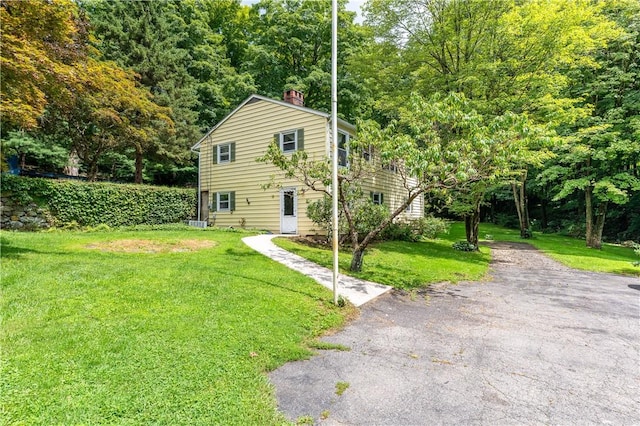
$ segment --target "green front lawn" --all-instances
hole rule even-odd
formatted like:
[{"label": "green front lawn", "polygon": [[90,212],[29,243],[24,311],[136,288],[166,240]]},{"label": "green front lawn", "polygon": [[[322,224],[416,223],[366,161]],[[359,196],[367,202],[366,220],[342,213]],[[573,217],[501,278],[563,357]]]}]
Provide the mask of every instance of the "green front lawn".
[{"label": "green front lawn", "polygon": [[[479,252],[472,253],[453,250],[452,243],[464,239],[464,227],[457,223],[452,226],[450,233],[442,236],[438,239],[413,243],[394,241],[375,243],[366,251],[362,273],[352,273],[348,271],[351,259],[351,253],[347,248],[339,252],[339,263],[341,272],[361,278],[403,289],[409,289],[421,287],[431,283],[447,281],[452,282],[481,279],[486,273],[490,259],[489,249],[483,246]],[[332,268],[332,253],[330,249],[313,247],[297,243],[286,238],[278,238],[273,241],[279,246],[326,267]]]},{"label": "green front lawn", "polygon": [[[447,281],[452,282],[481,279],[486,273],[490,260],[490,249],[481,245],[480,253],[470,253],[453,250],[451,245],[457,241],[465,240],[464,223],[452,223],[450,233],[433,240],[428,240],[415,243],[394,241],[375,243],[365,253],[363,271],[359,273],[348,272],[351,256],[349,249],[341,250],[339,256],[340,269],[342,273],[404,289],[416,288],[432,283]],[[638,259],[632,249],[606,244],[601,251],[587,248],[583,240],[557,235],[536,233],[533,239],[521,239],[518,230],[509,229],[490,224],[481,223],[479,232],[481,243],[488,241],[486,237],[490,237],[495,241],[509,241],[530,243],[551,257],[573,268],[602,272],[635,275],[640,275],[640,267],[635,267],[631,264]],[[332,254],[330,249],[310,246],[297,243],[286,238],[278,238],[273,241],[279,246],[326,267],[332,268]]]},{"label": "green front lawn", "polygon": [[307,343],[324,330],[341,325],[350,310],[333,308],[331,292],[305,277],[252,251],[239,240],[245,233],[186,229],[173,231],[28,233],[0,232],[2,244],[2,302],[0,393],[3,423],[32,425],[69,424],[274,424],[283,422],[265,372],[289,361],[310,356]]}]

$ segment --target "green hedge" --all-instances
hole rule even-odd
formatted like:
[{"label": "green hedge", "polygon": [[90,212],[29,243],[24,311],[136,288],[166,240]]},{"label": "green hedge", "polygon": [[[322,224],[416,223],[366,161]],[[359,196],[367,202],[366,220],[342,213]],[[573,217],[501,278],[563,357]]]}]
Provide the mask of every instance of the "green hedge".
[{"label": "green hedge", "polygon": [[25,204],[33,201],[49,210],[57,222],[61,224],[75,222],[83,226],[94,226],[100,224],[106,224],[110,226],[175,223],[192,218],[195,214],[197,202],[195,189],[190,189],[96,182],[92,183],[68,180],[54,180],[3,175],[0,186],[3,196],[9,196],[16,201]]}]

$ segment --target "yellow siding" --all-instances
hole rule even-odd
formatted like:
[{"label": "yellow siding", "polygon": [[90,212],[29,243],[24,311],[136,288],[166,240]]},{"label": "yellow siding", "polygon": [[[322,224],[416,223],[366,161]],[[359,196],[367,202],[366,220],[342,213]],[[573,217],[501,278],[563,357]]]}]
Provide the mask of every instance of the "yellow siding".
[{"label": "yellow siding", "polygon": [[[285,179],[284,174],[273,165],[256,162],[257,158],[264,155],[275,134],[289,130],[304,129],[304,148],[310,159],[321,159],[328,154],[329,127],[327,117],[266,101],[246,103],[200,143],[201,191],[209,191],[209,203],[216,204],[215,192],[236,191],[235,212],[209,212],[209,223],[214,226],[255,228],[267,230],[276,233],[280,233],[280,188],[297,188],[297,226],[299,235],[324,233],[306,217],[307,203],[323,198],[321,193],[306,189],[303,184],[294,179]],[[398,175],[381,169],[376,176],[363,184],[364,191],[383,192],[384,203],[393,210],[404,200],[406,194]],[[214,145],[235,142],[235,161],[221,164],[212,164]],[[419,197],[414,201],[412,212],[401,217],[421,217],[423,213],[423,198]],[[272,187],[263,189],[270,182]]]},{"label": "yellow siding", "polygon": [[[363,191],[367,194],[374,192],[382,193],[384,204],[389,207],[390,212],[394,211],[408,198],[408,191],[404,187],[403,181],[400,175],[380,167],[374,176],[364,181],[362,185]],[[424,196],[419,196],[411,202],[411,212],[403,212],[397,219],[403,220],[421,218],[424,214]],[[409,177],[409,184],[415,183],[415,179]]]},{"label": "yellow siding", "polygon": [[[210,191],[210,203],[215,203],[214,192],[236,191],[236,210],[232,212],[209,212],[209,224],[225,227],[239,227],[242,221],[245,227],[263,229],[276,233],[280,232],[280,189],[276,185],[280,184],[284,187],[294,187],[298,189],[298,233],[305,235],[315,233],[315,226],[306,216],[307,203],[320,198],[322,194],[307,190],[303,191],[303,185],[294,179],[284,179],[284,174],[271,164],[257,163],[256,158],[264,155],[275,134],[286,130],[304,129],[304,148],[308,153],[310,159],[326,156],[327,119],[322,116],[265,101],[248,103],[231,116],[201,143],[201,191]],[[235,162],[213,165],[213,145],[235,141],[236,147]],[[265,190],[261,186],[273,181],[275,185]]]}]

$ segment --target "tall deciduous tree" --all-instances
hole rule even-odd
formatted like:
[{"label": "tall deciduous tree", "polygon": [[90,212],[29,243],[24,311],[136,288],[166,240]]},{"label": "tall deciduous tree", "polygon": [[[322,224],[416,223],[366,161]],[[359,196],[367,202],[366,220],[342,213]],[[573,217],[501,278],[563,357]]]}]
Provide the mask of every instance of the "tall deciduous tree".
[{"label": "tall deciduous tree", "polygon": [[197,81],[189,72],[188,68],[191,58],[187,46],[189,38],[189,29],[184,20],[179,14],[180,2],[172,0],[159,2],[133,2],[125,0],[104,1],[100,0],[88,0],[81,5],[88,11],[98,43],[97,47],[107,60],[113,61],[125,69],[131,69],[139,75],[140,83],[150,91],[159,105],[171,108],[171,117],[175,123],[175,135],[163,140],[157,140],[158,152],[165,161],[184,162],[190,159],[189,148],[201,133],[197,123],[198,117],[198,104]]},{"label": "tall deciduous tree", "polygon": [[620,25],[623,32],[605,48],[600,49],[595,57],[598,66],[582,66],[570,75],[574,79],[568,91],[570,95],[584,99],[585,108],[592,108],[591,114],[579,120],[575,126],[564,127],[564,131],[568,136],[568,142],[557,150],[558,158],[554,165],[543,171],[540,176],[541,181],[556,183],[557,192],[556,199],[562,199],[577,191],[584,193],[586,228],[586,245],[600,249],[607,211],[610,204],[625,204],[635,191],[640,191],[640,78],[640,5],[634,1],[621,0],[607,2],[605,12]]},{"label": "tall deciduous tree", "polygon": [[[273,0],[263,0],[253,5],[250,15],[250,29],[248,33],[249,44],[245,53],[243,69],[251,73],[261,94],[279,99],[285,89],[293,88],[304,93],[306,106],[325,111],[330,111],[331,88],[331,2],[327,0],[291,0],[284,2]],[[338,67],[338,95],[340,99],[340,115],[348,120],[353,120],[360,115],[363,104],[361,94],[367,90],[362,82],[353,76],[346,65],[350,58],[361,46],[365,39],[365,33],[361,27],[353,23],[355,14],[345,10],[346,0],[339,0],[338,32],[339,44]]]},{"label": "tall deciduous tree", "polygon": [[72,66],[77,57],[85,55],[83,39],[86,35],[84,28],[78,25],[76,8],[71,0],[39,1],[10,1],[2,0],[0,4],[0,30],[2,38],[2,49],[0,49],[0,86],[2,97],[0,104],[2,108],[2,131],[21,129],[36,129],[39,125],[38,121],[48,105],[55,102],[68,105],[72,99],[76,81],[76,76]]},{"label": "tall deciduous tree", "polygon": [[121,66],[132,69],[139,75],[141,83],[153,93],[156,102],[171,109],[175,130],[174,135],[165,140],[158,140],[154,143],[160,148],[147,156],[147,160],[184,165],[189,163],[191,157],[188,149],[204,131],[208,130],[245,97],[255,91],[252,76],[247,73],[237,73],[228,56],[227,47],[233,47],[236,62],[242,51],[244,34],[240,30],[246,22],[247,10],[236,1],[227,0],[223,1],[171,0],[159,2],[133,2],[126,0],[86,0],[83,4],[90,14],[99,41],[98,46],[107,59],[114,60]]},{"label": "tall deciduous tree", "polygon": [[154,144],[159,133],[171,134],[173,123],[169,116],[170,110],[154,103],[151,95],[147,89],[140,87],[131,71],[125,71],[112,62],[105,62],[89,58],[82,64],[77,65],[76,69],[80,75],[82,90],[76,95],[72,109],[50,109],[44,117],[51,132],[70,139],[72,152],[79,158],[86,169],[88,180],[96,180],[99,160],[107,153],[133,151],[135,162],[135,183],[142,183],[143,157],[147,152],[159,149]]},{"label": "tall deciduous tree", "polygon": [[[362,59],[361,73],[379,88],[378,105],[381,116],[392,117],[405,100],[409,91],[417,91],[424,95],[436,92],[462,92],[470,100],[474,109],[484,116],[498,117],[507,112],[526,115],[531,124],[551,127],[571,122],[586,113],[577,97],[569,96],[565,89],[568,83],[567,70],[593,65],[592,53],[614,34],[614,25],[600,13],[602,5],[586,1],[560,0],[514,2],[510,0],[475,1],[471,0],[370,0],[367,9],[367,21],[374,29],[379,40]],[[536,145],[528,147],[529,155],[521,157],[512,164],[513,171],[519,171],[519,179],[511,176],[522,236],[526,235],[529,227],[524,184],[529,166],[537,164],[546,156],[546,152],[536,153]]]}]

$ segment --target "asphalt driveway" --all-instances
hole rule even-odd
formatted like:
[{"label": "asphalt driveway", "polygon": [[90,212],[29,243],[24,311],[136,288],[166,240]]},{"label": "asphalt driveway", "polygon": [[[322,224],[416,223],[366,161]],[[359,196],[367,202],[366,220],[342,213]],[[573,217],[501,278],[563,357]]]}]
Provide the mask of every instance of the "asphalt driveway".
[{"label": "asphalt driveway", "polygon": [[[496,244],[490,281],[433,286],[427,291],[411,294],[394,291],[362,306],[360,318],[339,333],[323,340],[348,346],[350,351],[323,351],[309,360],[287,364],[270,374],[281,410],[293,421],[308,416],[318,424],[341,425],[466,425],[591,424],[640,425],[640,280],[636,278],[576,271],[557,264],[525,244]],[[338,396],[337,386],[347,389]]]}]

